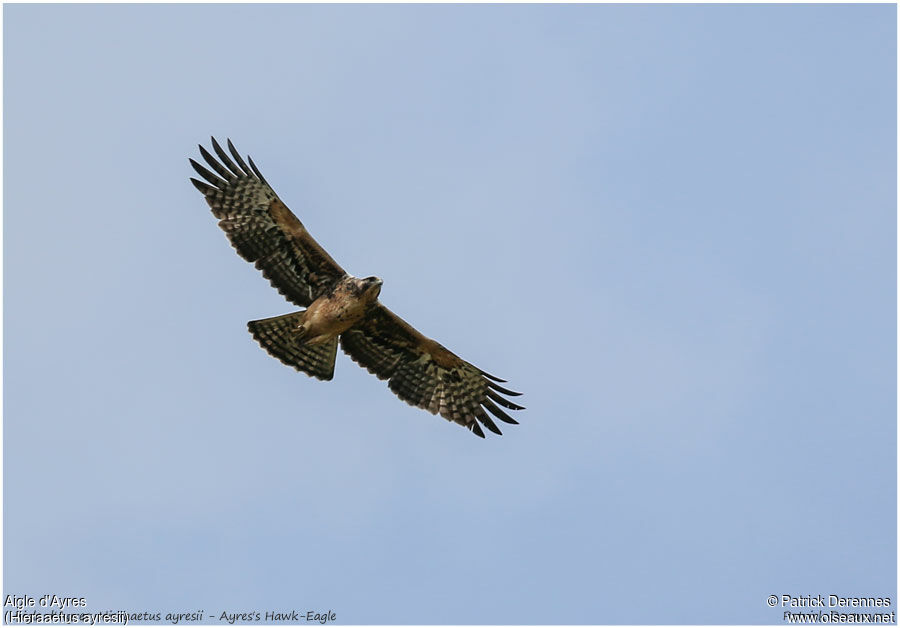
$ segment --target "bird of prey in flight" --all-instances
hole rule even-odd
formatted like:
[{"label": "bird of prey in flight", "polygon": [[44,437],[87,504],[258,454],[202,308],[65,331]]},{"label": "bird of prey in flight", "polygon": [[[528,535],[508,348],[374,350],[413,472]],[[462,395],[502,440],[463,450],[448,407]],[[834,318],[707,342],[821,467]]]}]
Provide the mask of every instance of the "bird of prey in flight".
[{"label": "bird of prey in flight", "polygon": [[315,240],[274,191],[248,156],[249,167],[228,139],[228,154],[213,137],[212,147],[218,159],[201,145],[198,149],[212,171],[190,158],[190,163],[203,180],[191,178],[193,185],[202,193],[239,256],[255,265],[284,298],[304,310],[247,323],[250,333],[269,354],[297,370],[320,380],[332,380],[338,342],[350,358],[384,381],[400,399],[459,424],[483,438],[482,425],[496,434],[502,434],[491,416],[507,423],[517,424],[501,407],[512,410],[525,409],[503,397],[520,395],[499,385],[504,381],[470,364],[408,324],[378,301],[382,280],[374,276],[361,279],[349,275]]}]

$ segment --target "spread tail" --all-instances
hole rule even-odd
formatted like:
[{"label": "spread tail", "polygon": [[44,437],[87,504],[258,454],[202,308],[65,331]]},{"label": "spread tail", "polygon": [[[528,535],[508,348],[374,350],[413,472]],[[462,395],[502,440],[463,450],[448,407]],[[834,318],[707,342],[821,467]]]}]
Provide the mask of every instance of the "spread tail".
[{"label": "spread tail", "polygon": [[306,310],[280,316],[248,322],[248,329],[258,343],[271,355],[283,363],[309,375],[322,380],[331,380],[333,376],[338,339],[334,338],[323,343],[307,344],[303,342],[303,332],[300,328],[305,319]]}]

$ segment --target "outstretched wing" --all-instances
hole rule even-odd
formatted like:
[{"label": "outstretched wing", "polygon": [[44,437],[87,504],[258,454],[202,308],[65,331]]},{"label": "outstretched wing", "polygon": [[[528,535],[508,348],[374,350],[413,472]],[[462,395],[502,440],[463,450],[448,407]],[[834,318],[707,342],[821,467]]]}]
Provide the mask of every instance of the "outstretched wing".
[{"label": "outstretched wing", "polygon": [[518,423],[497,406],[515,410],[525,409],[500,395],[517,396],[521,394],[501,387],[498,382],[505,381],[488,374],[460,358],[436,342],[426,337],[379,303],[371,307],[365,319],[341,335],[341,347],[352,359],[382,380],[389,379],[389,388],[404,401],[467,427],[477,435],[485,437],[479,423],[498,434],[502,434],[488,413],[507,423]]},{"label": "outstretched wing", "polygon": [[214,173],[190,158],[192,167],[205,181],[190,178],[192,182],[205,197],[219,223],[238,253],[246,260],[252,262],[281,294],[298,306],[307,306],[324,293],[346,273],[311,236],[300,221],[282,202],[260,173],[250,157],[248,167],[229,139],[227,143],[231,158],[212,137],[212,145],[219,161],[202,146],[198,146],[203,157]]}]

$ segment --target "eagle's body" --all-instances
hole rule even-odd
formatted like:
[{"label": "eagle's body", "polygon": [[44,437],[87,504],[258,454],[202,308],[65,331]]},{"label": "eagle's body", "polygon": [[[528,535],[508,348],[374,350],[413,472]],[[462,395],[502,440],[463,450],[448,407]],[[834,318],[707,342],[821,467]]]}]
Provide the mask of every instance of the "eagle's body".
[{"label": "eagle's body", "polygon": [[317,344],[336,338],[363,319],[368,306],[376,301],[382,284],[381,280],[374,277],[363,279],[348,276],[336,285],[333,291],[316,299],[306,310],[304,320],[299,329],[299,333],[306,343]]},{"label": "eagle's body", "polygon": [[270,354],[289,366],[319,379],[332,380],[338,341],[346,354],[381,379],[389,379],[389,388],[403,400],[463,425],[481,437],[485,436],[478,423],[500,435],[500,431],[487,412],[507,423],[517,423],[497,406],[515,410],[523,409],[500,395],[519,395],[498,385],[501,380],[466,362],[435,341],[424,336],[377,301],[383,282],[375,276],[361,279],[348,275],[308,233],[299,219],[282,203],[251,160],[249,168],[229,140],[230,157],[213,138],[212,145],[221,163],[200,145],[201,154],[217,175],[190,159],[195,170],[206,180],[190,179],[202,192],[238,254],[255,264],[283,296],[305,310],[247,323],[251,334]]}]

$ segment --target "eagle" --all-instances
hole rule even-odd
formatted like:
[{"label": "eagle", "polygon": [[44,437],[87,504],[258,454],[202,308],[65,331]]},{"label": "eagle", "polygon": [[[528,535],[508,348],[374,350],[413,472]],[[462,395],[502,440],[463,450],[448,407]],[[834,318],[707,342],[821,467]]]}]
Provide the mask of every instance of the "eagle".
[{"label": "eagle", "polygon": [[188,161],[203,180],[189,178],[195,187],[203,194],[220,226],[239,255],[255,265],[285,299],[304,310],[248,322],[249,332],[267,353],[308,376],[327,381],[333,378],[338,343],[351,359],[388,384],[389,389],[404,401],[465,427],[481,438],[485,436],[482,426],[499,435],[501,431],[490,416],[510,424],[518,424],[501,407],[512,411],[525,409],[505,398],[521,395],[500,385],[507,382],[482,370],[425,336],[378,301],[383,280],[374,276],[359,278],[349,275],[314,239],[267,182],[249,155],[246,163],[228,138],[226,152],[213,136],[210,143],[218,159],[200,144],[199,151],[211,170],[192,159]]}]

